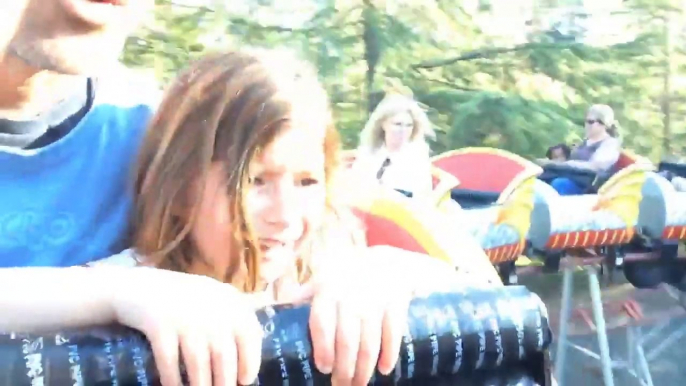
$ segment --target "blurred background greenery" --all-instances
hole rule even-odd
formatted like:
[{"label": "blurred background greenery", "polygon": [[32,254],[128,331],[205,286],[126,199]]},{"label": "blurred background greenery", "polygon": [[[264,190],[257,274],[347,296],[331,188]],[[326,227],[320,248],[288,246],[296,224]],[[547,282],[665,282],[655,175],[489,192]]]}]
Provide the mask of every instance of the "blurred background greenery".
[{"label": "blurred background greenery", "polygon": [[232,0],[156,0],[155,12],[145,27],[129,39],[122,60],[129,66],[150,70],[163,84],[192,59],[208,51],[244,45],[291,48],[318,67],[321,79],[331,95],[338,124],[347,147],[354,147],[371,107],[390,89],[411,93],[427,108],[439,134],[433,146],[434,153],[466,146],[483,145],[501,148],[529,157],[542,157],[547,147],[560,142],[576,143],[583,135],[584,108],[593,103],[607,103],[616,110],[625,147],[656,160],[683,154],[686,147],[685,77],[680,75],[686,63],[684,1],[668,0]]}]

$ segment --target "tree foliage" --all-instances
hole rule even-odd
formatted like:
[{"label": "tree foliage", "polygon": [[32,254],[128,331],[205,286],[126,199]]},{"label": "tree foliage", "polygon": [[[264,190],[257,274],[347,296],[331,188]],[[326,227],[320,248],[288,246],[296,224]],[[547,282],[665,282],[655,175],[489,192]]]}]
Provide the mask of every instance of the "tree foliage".
[{"label": "tree foliage", "polygon": [[[194,58],[209,50],[242,45],[291,48],[315,65],[331,97],[338,125],[347,146],[353,147],[372,107],[386,91],[393,89],[410,93],[426,107],[439,134],[433,148],[435,152],[467,146],[484,145],[503,148],[528,157],[540,157],[548,146],[561,142],[575,142],[583,138],[584,111],[592,103],[606,103],[615,108],[625,146],[655,159],[672,154],[682,154],[686,147],[685,111],[680,102],[686,99],[682,85],[685,79],[679,75],[686,63],[680,36],[684,26],[680,2],[673,0],[629,0],[609,17],[625,20],[620,32],[629,38],[608,44],[595,44],[550,28],[530,28],[526,34],[500,35],[491,33],[488,27],[498,23],[497,9],[508,2],[491,1],[489,7],[467,8],[466,1],[450,0],[404,2],[385,0],[295,0],[288,9],[276,7],[283,2],[263,0],[245,0],[243,9],[225,8],[220,0],[203,6],[182,7],[166,0],[158,0],[153,23],[128,40],[123,60],[128,65],[152,69],[164,83]],[[562,7],[564,1],[539,1],[534,16]]]}]

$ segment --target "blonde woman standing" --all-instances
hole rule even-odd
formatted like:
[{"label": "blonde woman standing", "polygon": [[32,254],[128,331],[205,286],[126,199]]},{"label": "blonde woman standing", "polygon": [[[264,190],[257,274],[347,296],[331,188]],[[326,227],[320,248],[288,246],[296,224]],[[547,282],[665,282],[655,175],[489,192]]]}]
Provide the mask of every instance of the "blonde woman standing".
[{"label": "blonde woman standing", "polygon": [[371,115],[360,135],[360,142],[353,167],[353,173],[367,181],[375,181],[389,187],[400,191],[410,196],[415,196],[425,197],[431,192],[432,184],[430,154],[430,148],[426,140],[428,136],[434,139],[435,135],[431,124],[426,114],[416,101],[410,97],[394,94],[384,98]]}]

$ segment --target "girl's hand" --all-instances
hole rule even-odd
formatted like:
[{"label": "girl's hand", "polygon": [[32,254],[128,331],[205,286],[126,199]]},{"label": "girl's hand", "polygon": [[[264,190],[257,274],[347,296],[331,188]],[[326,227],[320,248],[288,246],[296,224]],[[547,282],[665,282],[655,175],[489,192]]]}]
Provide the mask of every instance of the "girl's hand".
[{"label": "girl's hand", "polygon": [[[378,370],[383,374],[388,374],[395,368],[399,355],[402,340],[407,328],[407,319],[409,303],[419,288],[425,291],[447,289],[446,280],[452,280],[455,276],[450,266],[441,262],[433,261],[430,257],[386,247],[368,248],[361,256],[350,256],[333,261],[326,267],[322,267],[312,282],[307,285],[301,300],[311,296],[312,304],[310,326],[316,367],[323,373],[332,373],[333,385],[367,385],[378,363]],[[422,280],[423,284],[417,285],[417,276],[427,276],[428,280]],[[427,289],[428,283],[443,284]]]},{"label": "girl's hand", "polygon": [[[122,268],[130,271],[127,275],[127,280],[114,290],[112,304],[117,322],[138,330],[145,334],[151,343],[162,384],[166,386],[176,386],[181,384],[179,365],[183,359],[192,386],[251,384],[256,379],[261,362],[262,329],[251,306],[244,295],[232,286],[205,277],[147,268]],[[182,358],[178,357],[181,350]]]}]

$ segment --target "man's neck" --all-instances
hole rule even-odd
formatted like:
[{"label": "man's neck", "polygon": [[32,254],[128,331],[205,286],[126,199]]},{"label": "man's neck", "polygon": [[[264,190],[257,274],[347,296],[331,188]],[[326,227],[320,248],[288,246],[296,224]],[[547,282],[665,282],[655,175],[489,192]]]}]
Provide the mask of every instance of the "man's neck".
[{"label": "man's neck", "polygon": [[40,70],[32,67],[13,55],[0,53],[0,117],[19,120],[34,117],[48,110],[56,103],[74,92],[76,87],[80,86],[79,77],[71,75],[64,75],[53,72]]}]

